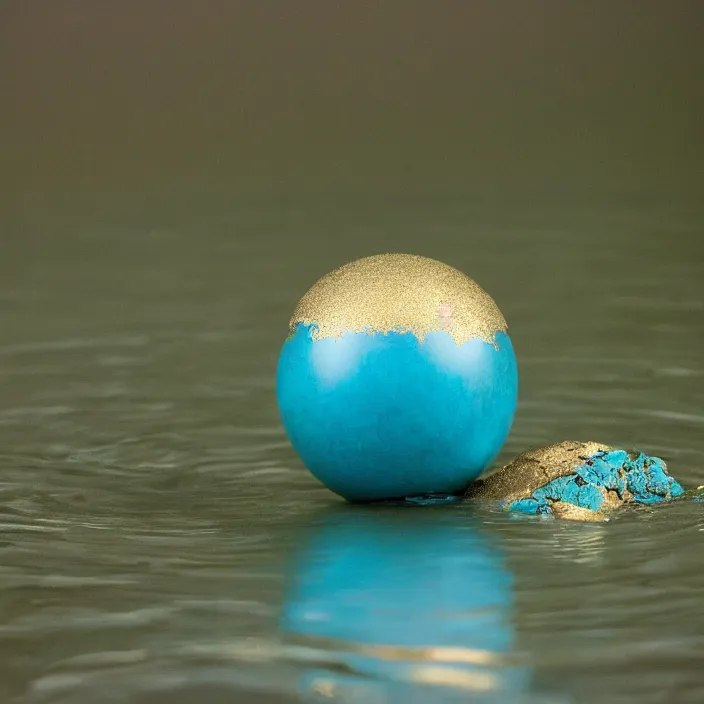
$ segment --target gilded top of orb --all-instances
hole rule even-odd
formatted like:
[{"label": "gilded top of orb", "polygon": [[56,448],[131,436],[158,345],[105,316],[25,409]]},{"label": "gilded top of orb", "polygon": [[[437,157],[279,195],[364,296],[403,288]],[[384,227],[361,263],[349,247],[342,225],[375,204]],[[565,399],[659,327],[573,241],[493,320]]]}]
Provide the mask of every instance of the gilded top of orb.
[{"label": "gilded top of orb", "polygon": [[434,331],[446,331],[459,345],[474,337],[496,345],[496,332],[507,332],[507,324],[495,302],[482,288],[466,275],[450,266],[429,258],[405,254],[383,254],[360,259],[344,265],[321,278],[298,303],[290,322],[291,335],[299,323],[314,326],[313,339],[337,338],[346,332],[368,333],[411,332],[422,342],[427,334]]},{"label": "gilded top of orb", "polygon": [[609,451],[611,447],[594,442],[566,441],[529,450],[521,454],[508,464],[494,473],[470,486],[466,495],[480,498],[504,501],[508,503],[531,495],[533,491],[558,478],[569,474],[588,459],[600,451]]}]

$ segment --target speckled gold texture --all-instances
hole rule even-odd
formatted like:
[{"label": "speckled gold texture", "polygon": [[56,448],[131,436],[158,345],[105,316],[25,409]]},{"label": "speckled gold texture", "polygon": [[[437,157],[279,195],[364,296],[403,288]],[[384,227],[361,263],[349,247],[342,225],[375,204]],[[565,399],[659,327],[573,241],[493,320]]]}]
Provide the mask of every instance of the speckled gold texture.
[{"label": "speckled gold texture", "polygon": [[300,300],[290,321],[290,335],[299,323],[314,326],[313,339],[338,338],[346,332],[387,334],[391,332],[412,333],[421,343],[430,332],[445,331],[460,345],[475,337],[496,345],[496,333],[507,330],[506,322],[495,302],[477,283],[453,267],[429,258],[406,254],[383,254],[360,259],[347,264],[322,277]]},{"label": "speckled gold texture", "polygon": [[600,522],[607,521],[608,517],[604,511],[595,511],[564,502],[556,502],[551,506],[552,514],[555,517],[564,520],[568,520],[580,522]]},{"label": "speckled gold texture", "polygon": [[573,469],[583,464],[584,460],[601,451],[607,451],[611,448],[603,444],[592,442],[564,441],[524,452],[507,465],[493,474],[473,484],[468,488],[467,496],[501,501],[506,504],[531,495],[533,491],[560,477],[571,473]]}]

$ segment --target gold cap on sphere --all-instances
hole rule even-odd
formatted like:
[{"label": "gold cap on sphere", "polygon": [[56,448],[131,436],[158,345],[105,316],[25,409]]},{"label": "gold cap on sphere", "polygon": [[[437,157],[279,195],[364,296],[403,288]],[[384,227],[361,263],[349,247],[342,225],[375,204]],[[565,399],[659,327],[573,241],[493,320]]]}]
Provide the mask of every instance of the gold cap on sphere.
[{"label": "gold cap on sphere", "polygon": [[383,254],[360,259],[344,265],[321,278],[300,300],[290,321],[290,335],[299,323],[314,326],[313,339],[338,338],[346,332],[387,334],[391,332],[412,333],[421,343],[429,332],[444,331],[460,345],[476,337],[496,346],[496,333],[507,331],[507,324],[494,300],[474,281],[453,267],[426,257],[406,254]]}]

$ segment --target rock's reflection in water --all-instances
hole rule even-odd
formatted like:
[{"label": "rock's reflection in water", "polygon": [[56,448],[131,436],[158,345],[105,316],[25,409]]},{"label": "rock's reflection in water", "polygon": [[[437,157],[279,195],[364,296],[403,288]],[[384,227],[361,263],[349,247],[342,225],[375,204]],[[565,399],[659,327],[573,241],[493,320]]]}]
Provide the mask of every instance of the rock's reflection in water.
[{"label": "rock's reflection in water", "polygon": [[480,529],[465,512],[422,508],[376,509],[347,508],[321,517],[308,530],[295,557],[281,617],[281,627],[289,656],[307,664],[299,686],[304,701],[422,702],[483,701],[491,702],[520,701],[520,694],[528,689],[530,670],[516,658],[513,621],[514,581],[497,541]]}]

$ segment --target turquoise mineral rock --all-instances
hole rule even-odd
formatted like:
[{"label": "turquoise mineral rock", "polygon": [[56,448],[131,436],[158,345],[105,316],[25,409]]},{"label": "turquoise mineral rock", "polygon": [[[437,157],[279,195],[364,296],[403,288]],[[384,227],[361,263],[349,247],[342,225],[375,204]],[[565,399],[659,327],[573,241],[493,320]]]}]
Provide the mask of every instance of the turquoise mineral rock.
[{"label": "turquoise mineral rock", "polygon": [[549,514],[575,520],[605,520],[610,512],[626,504],[654,504],[685,495],[684,489],[668,472],[664,460],[643,453],[611,448],[594,442],[567,441],[525,452],[494,474],[471,485],[467,491],[467,497],[487,498],[499,501],[507,510],[527,514]]}]

